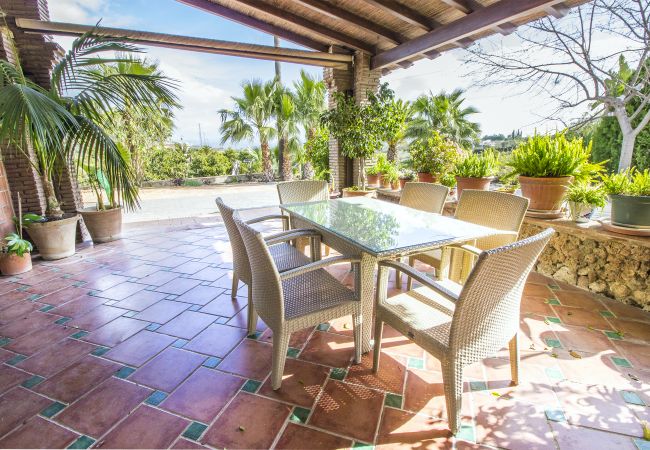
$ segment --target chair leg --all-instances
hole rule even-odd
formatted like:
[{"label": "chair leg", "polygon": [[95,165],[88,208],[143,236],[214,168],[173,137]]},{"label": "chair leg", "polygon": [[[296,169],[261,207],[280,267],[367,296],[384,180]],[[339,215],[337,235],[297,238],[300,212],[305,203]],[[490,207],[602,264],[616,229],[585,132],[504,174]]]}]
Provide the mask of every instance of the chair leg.
[{"label": "chair leg", "polygon": [[331,251],[330,247],[326,245],[324,245],[324,252],[325,256],[329,256],[330,255],[330,251]]},{"label": "chair leg", "polygon": [[383,329],[383,321],[376,317],[375,322],[374,338],[373,361],[373,373],[377,373],[379,366],[379,362],[381,350],[381,345]]},{"label": "chair leg", "polygon": [[354,346],[354,363],[358,365],[361,361],[361,345],[362,323],[362,318],[361,314],[353,314],[353,324]]},{"label": "chair leg", "polygon": [[[231,296],[232,300],[235,300],[237,295],[239,280],[238,276],[236,272],[234,272],[233,275],[232,283]],[[248,288],[250,292],[250,285]]]},{"label": "chair leg", "polygon": [[462,368],[454,364],[443,361],[443,369],[442,373],[448,420],[449,426],[451,431],[454,435],[458,433],[460,429],[460,422],[461,416],[460,411],[462,403],[462,391],[463,387],[462,378]]},{"label": "chair leg", "polygon": [[[413,290],[412,289],[412,279],[411,277],[407,275],[407,291]],[[415,262],[415,258],[411,256],[410,256],[408,260],[408,265],[412,267],[414,267]]]},{"label": "chair leg", "polygon": [[520,358],[518,340],[518,333],[516,333],[509,343],[509,347],[511,370],[511,376],[513,385],[518,385],[520,372],[519,367]]},{"label": "chair leg", "polygon": [[250,286],[248,288],[248,314],[247,321],[248,335],[251,335],[255,333],[258,319],[257,313],[256,313],[252,299],[252,290]]},{"label": "chair leg", "polygon": [[276,330],[273,330],[273,345],[272,368],[271,381],[273,390],[278,390],[281,386],[284,369],[289,342],[290,334],[280,329],[276,334]]}]

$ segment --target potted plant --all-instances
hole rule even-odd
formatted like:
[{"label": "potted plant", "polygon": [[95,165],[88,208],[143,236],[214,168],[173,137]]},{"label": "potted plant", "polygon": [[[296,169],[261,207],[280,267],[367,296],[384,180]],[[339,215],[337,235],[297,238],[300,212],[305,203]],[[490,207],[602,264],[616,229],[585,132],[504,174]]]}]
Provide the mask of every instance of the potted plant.
[{"label": "potted plant", "polygon": [[639,171],[634,167],[623,172],[602,176],[602,180],[605,192],[608,194],[611,204],[611,223],[614,225],[642,229],[650,229],[650,170]]},{"label": "potted plant", "polygon": [[584,180],[602,171],[602,164],[593,164],[589,162],[591,151],[591,144],[584,146],[582,138],[568,139],[563,132],[554,136],[548,135],[544,136],[535,134],[513,151],[509,165],[518,176],[522,194],[530,200],[529,210],[545,212],[559,212],[566,192],[573,179]]},{"label": "potted plant", "polygon": [[10,233],[4,237],[3,244],[1,248],[0,261],[0,274],[10,276],[16,275],[30,271],[32,268],[31,254],[33,247],[31,243],[23,238],[23,220],[41,220],[40,216],[28,214],[23,219],[20,195],[18,195],[19,214],[14,218],[15,232]]},{"label": "potted plant", "polygon": [[412,181],[416,179],[416,175],[414,171],[410,169],[405,168],[400,171],[399,178],[399,189],[403,189],[406,183],[410,181]]},{"label": "potted plant", "polygon": [[380,177],[381,175],[379,167],[375,164],[366,171],[367,183],[371,186],[378,186],[380,181]]},{"label": "potted plant", "polygon": [[575,222],[581,223],[588,222],[595,208],[603,208],[606,203],[606,194],[602,185],[592,183],[588,181],[578,181],[570,184],[565,196],[569,209],[571,219]]},{"label": "potted plant", "polygon": [[391,165],[389,169],[382,175],[382,187],[386,189],[390,188],[391,189],[396,190],[399,185],[399,172],[396,167]]},{"label": "potted plant", "polygon": [[456,192],[457,181],[455,177],[452,172],[448,172],[441,175],[439,181],[440,184],[449,188],[449,193],[448,195],[450,199],[455,196],[457,199],[461,196],[458,194],[456,197]]},{"label": "potted plant", "polygon": [[457,182],[457,192],[459,199],[464,189],[468,189],[489,190],[490,184],[493,180],[498,170],[499,164],[498,154],[492,149],[487,149],[480,154],[471,153],[455,164],[454,175]]},{"label": "potted plant", "polygon": [[410,144],[409,149],[413,167],[417,173],[419,182],[436,182],[440,175],[451,170],[456,162],[460,157],[462,152],[458,146],[451,141],[443,137],[438,132],[432,131],[429,137],[415,140]]}]

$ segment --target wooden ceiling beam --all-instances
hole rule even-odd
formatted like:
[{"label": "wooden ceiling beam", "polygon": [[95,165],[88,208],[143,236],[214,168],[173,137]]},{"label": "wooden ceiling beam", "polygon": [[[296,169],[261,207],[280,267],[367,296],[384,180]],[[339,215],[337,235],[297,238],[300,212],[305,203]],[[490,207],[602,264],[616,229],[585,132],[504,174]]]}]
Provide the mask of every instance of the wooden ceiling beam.
[{"label": "wooden ceiling beam", "polygon": [[[465,14],[469,14],[485,7],[476,0],[440,0],[450,6]],[[495,31],[501,34],[506,35],[510,34],[517,28],[515,24],[509,23],[505,23],[494,27]]]},{"label": "wooden ceiling beam", "polygon": [[371,69],[379,69],[406,60],[417,54],[421,54],[445,45],[451,44],[464,38],[468,38],[474,34],[482,32],[504,23],[541,11],[546,7],[560,4],[562,0],[502,0],[498,2],[467,15],[457,20],[435,29],[419,37],[399,45],[392,49],[379,53],[371,59]]},{"label": "wooden ceiling beam", "polygon": [[214,3],[208,0],[176,0],[184,4],[222,17],[239,23],[263,32],[280,37],[286,40],[311,49],[322,52],[326,52],[329,45],[291,31],[260,20],[219,4]]},{"label": "wooden ceiling beam", "polygon": [[357,15],[347,10],[321,0],[295,0],[296,2],[309,9],[337,20],[343,21],[361,28],[380,37],[388,40],[394,44],[399,44],[408,40],[406,37],[372,21]]},{"label": "wooden ceiling beam", "polygon": [[412,25],[417,26],[427,31],[442,25],[434,19],[431,19],[408,7],[394,0],[363,0],[367,3],[378,8],[391,15]]}]

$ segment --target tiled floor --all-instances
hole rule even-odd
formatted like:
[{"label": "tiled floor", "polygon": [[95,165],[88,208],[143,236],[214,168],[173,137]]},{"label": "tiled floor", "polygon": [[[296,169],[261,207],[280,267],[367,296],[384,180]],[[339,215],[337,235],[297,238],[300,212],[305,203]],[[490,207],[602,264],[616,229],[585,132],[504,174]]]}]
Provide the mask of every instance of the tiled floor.
[{"label": "tiled floor", "polygon": [[[294,334],[282,386],[278,392],[270,389],[271,333],[261,321],[255,338],[245,337],[246,290],[243,286],[236,301],[230,299],[231,260],[224,228],[214,227],[165,232],[158,230],[80,251],[74,258],[41,265],[23,276],[0,281],[0,447],[202,448],[334,448],[378,446],[408,448],[476,448],[649,449],[650,442],[642,440],[641,420],[650,420],[650,314],[532,274],[526,287],[521,317],[522,382],[511,387],[508,354],[504,351],[466,370],[462,433],[456,438],[448,436],[439,362],[388,328],[385,332],[380,372],[372,376],[368,354],[360,365],[351,365],[352,341],[349,317]],[[347,283],[351,282],[347,266],[335,266],[331,271]]]}]

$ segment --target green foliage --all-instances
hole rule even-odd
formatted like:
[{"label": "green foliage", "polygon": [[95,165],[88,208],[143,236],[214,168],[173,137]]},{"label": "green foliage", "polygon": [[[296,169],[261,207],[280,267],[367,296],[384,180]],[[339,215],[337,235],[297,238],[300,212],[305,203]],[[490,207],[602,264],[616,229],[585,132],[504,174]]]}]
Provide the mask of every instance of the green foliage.
[{"label": "green foliage", "polygon": [[462,155],[462,150],[454,143],[448,139],[444,138],[439,132],[432,131],[427,139],[420,139],[413,141],[409,147],[409,151],[411,158],[413,167],[417,172],[424,173],[430,173],[433,175],[439,175],[451,171]]},{"label": "green foliage", "polygon": [[20,234],[14,233],[9,233],[4,239],[5,243],[3,247],[3,252],[10,254],[14,254],[21,257],[26,253],[30,253],[33,249],[31,242],[21,238]]},{"label": "green foliage", "polygon": [[577,137],[569,140],[563,132],[556,135],[534,135],[512,152],[509,164],[517,174],[529,177],[557,177],[572,176],[579,180],[587,179],[602,171],[602,164],[590,164],[591,143],[585,146],[582,138]]},{"label": "green foliage", "polygon": [[391,183],[394,183],[398,181],[400,175],[398,170],[396,166],[391,164],[388,164],[387,166],[383,168],[382,177],[387,181]]},{"label": "green foliage", "polygon": [[313,166],[316,179],[327,180],[329,179],[329,130],[325,127],[321,127],[316,129],[312,136],[304,145],[306,156]]},{"label": "green foliage", "polygon": [[[616,118],[607,116],[600,119],[593,131],[589,135],[593,141],[592,160],[598,162],[605,162],[605,166],[609,172],[617,170],[620,156],[623,136],[620,127]],[[637,136],[635,143],[632,161],[632,164],[640,170],[650,168],[650,125],[641,131]]]},{"label": "green foliage", "polygon": [[367,174],[372,175],[378,175],[387,173],[396,168],[387,158],[387,155],[384,153],[379,153],[376,160],[375,164],[367,170]]},{"label": "green foliage", "polygon": [[602,182],[606,193],[612,195],[650,196],[650,169],[646,169],[642,171],[637,170],[635,166],[620,173],[607,174],[602,176]]},{"label": "green foliage", "polygon": [[186,178],[189,173],[188,156],[184,147],[180,145],[176,145],[172,148],[167,148],[163,147],[155,149],[147,157],[144,169],[146,179],[151,180],[166,180],[178,178]]},{"label": "green foliage", "polygon": [[223,152],[206,147],[203,147],[189,152],[190,163],[189,164],[189,177],[205,177],[225,175],[230,174],[232,167],[232,160]]},{"label": "green foliage", "polygon": [[578,182],[571,183],[565,195],[565,200],[577,203],[589,205],[595,207],[604,207],[606,203],[606,193],[602,184],[593,184],[588,181],[580,181]]},{"label": "green foliage", "polygon": [[480,153],[472,153],[468,155],[456,164],[454,171],[454,175],[460,177],[482,178],[496,176],[500,163],[498,153],[492,149],[487,149]]},{"label": "green foliage", "polygon": [[[408,123],[412,115],[412,109],[410,103],[397,98],[396,100],[394,91],[388,87],[388,83],[383,83],[376,94],[373,93],[369,95],[370,106],[375,109],[375,114],[382,119],[379,125],[382,140],[388,144],[392,151],[395,151],[397,145],[404,139]],[[393,154],[388,158],[393,158],[395,159],[397,155]]]},{"label": "green foliage", "polygon": [[197,180],[183,180],[182,185],[182,186],[189,187],[198,187],[203,186],[203,183],[201,181]]},{"label": "green foliage", "polygon": [[439,183],[452,189],[457,183],[457,181],[455,177],[452,172],[446,172],[448,173],[444,173],[440,176]]}]

